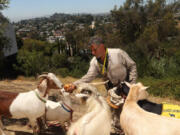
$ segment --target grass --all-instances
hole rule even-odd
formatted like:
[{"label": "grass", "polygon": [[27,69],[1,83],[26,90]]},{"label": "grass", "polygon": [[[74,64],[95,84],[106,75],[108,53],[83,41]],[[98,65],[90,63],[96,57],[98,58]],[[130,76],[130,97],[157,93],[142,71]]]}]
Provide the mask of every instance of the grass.
[{"label": "grass", "polygon": [[167,97],[173,99],[179,100],[180,102],[180,79],[179,77],[175,78],[170,77],[161,79],[155,79],[151,77],[146,77],[144,78],[140,78],[138,81],[142,82],[144,85],[149,86],[149,87],[148,91],[151,95],[165,98]]}]

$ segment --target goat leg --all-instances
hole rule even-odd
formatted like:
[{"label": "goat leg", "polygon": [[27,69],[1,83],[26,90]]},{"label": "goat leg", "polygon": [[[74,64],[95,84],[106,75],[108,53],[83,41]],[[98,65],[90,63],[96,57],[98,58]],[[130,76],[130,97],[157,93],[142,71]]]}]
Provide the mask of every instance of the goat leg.
[{"label": "goat leg", "polygon": [[38,126],[37,121],[36,119],[29,119],[30,121],[31,127],[32,125],[33,133],[34,135],[38,135],[39,130],[40,131]]},{"label": "goat leg", "polygon": [[5,135],[4,131],[2,130],[4,129],[1,119],[1,115],[0,117],[0,135]]}]

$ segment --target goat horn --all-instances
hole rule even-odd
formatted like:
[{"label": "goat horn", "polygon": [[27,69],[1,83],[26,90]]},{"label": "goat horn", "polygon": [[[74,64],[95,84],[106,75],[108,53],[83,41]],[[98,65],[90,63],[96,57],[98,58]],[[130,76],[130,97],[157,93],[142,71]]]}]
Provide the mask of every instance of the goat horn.
[{"label": "goat horn", "polygon": [[109,82],[109,80],[106,80],[108,81],[94,83],[88,83],[96,86],[97,85],[101,85],[105,84]]},{"label": "goat horn", "polygon": [[45,74],[43,74],[38,76],[39,80],[41,78],[47,78],[49,76]]}]

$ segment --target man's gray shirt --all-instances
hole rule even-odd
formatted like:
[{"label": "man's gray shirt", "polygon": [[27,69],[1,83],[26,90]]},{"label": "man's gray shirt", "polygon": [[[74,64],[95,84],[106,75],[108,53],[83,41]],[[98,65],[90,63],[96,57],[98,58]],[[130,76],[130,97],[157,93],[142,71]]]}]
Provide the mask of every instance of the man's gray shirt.
[{"label": "man's gray shirt", "polygon": [[[118,82],[127,81],[131,83],[135,83],[137,78],[137,74],[136,63],[130,58],[126,52],[120,49],[116,49],[108,48],[108,66],[106,72],[106,76],[114,85],[118,83]],[[97,61],[96,57],[93,57],[90,63],[90,66],[88,71],[86,75],[84,75],[81,79],[74,82],[74,84],[78,84],[82,82],[90,82],[96,78],[100,73],[101,75],[102,70],[99,65],[98,61]],[[129,78],[128,80],[126,79]]]}]

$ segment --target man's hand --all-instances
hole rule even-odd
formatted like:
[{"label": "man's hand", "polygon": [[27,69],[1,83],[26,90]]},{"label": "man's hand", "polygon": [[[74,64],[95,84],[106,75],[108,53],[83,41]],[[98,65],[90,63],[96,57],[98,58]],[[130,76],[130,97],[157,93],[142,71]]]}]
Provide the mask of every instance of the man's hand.
[{"label": "man's hand", "polygon": [[65,84],[64,87],[65,91],[71,93],[72,93],[75,88],[76,90],[76,86],[73,84]]}]

